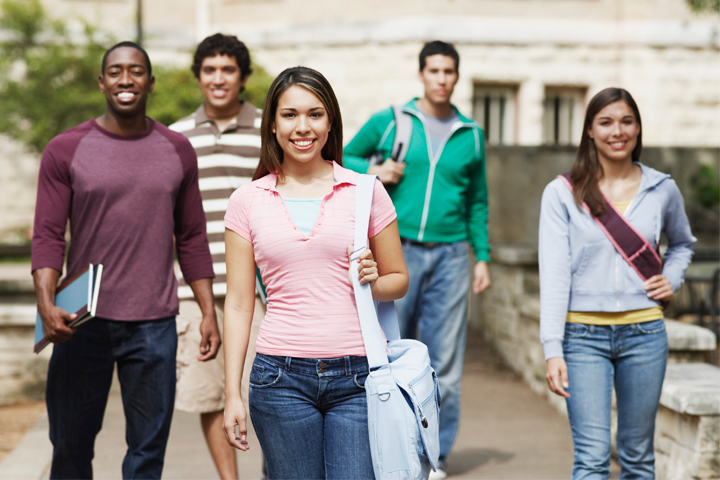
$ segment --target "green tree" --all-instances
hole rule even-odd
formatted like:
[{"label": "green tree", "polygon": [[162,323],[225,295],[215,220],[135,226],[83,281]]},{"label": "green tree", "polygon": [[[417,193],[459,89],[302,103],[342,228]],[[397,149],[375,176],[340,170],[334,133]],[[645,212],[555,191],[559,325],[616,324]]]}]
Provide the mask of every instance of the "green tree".
[{"label": "green tree", "polygon": [[700,165],[695,173],[691,178],[692,195],[692,199],[707,208],[717,208],[720,203],[720,177],[717,170],[712,165]]},{"label": "green tree", "polygon": [[[0,44],[0,131],[9,135],[41,151],[54,136],[91,118],[101,115],[105,110],[105,99],[98,87],[101,58],[108,46],[115,42],[112,36],[85,23],[80,41],[71,35],[63,21],[50,19],[39,0],[0,0],[0,29],[8,36]],[[190,69],[155,66],[156,87],[148,102],[148,115],[166,125],[192,113],[204,99]],[[262,67],[254,65],[254,72],[241,96],[261,108],[272,79]]]},{"label": "green tree", "polygon": [[[148,100],[148,116],[164,124],[169,125],[195,111],[204,100],[202,93],[190,68],[169,68],[160,66],[152,69],[156,79],[155,89]],[[253,65],[253,71],[240,97],[259,108],[263,107],[265,97],[273,79],[261,66]]]},{"label": "green tree", "polygon": [[49,19],[39,0],[3,0],[0,4],[0,28],[10,37],[0,44],[0,124],[0,130],[41,151],[56,134],[104,112],[104,97],[98,92],[97,81],[100,67],[99,61],[105,49],[97,30],[85,23],[81,42],[72,42],[70,33],[62,22]]},{"label": "green tree", "polygon": [[155,88],[148,101],[147,115],[165,125],[169,125],[195,111],[204,99],[202,93],[196,83],[195,78],[189,67],[184,69],[159,66],[152,69],[156,79]]},{"label": "green tree", "polygon": [[259,108],[263,108],[266,96],[274,79],[264,68],[256,64],[252,65],[253,72],[245,86],[245,88],[241,96],[254,105]]},{"label": "green tree", "polygon": [[713,12],[720,13],[720,0],[686,0],[688,4],[693,11],[700,12]]}]

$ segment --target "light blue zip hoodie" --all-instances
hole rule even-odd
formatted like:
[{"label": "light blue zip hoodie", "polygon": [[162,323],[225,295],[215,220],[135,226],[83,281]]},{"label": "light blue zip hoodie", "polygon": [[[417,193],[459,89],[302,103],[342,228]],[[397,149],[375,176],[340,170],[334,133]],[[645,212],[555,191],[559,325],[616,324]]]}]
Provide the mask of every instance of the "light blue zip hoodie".
[{"label": "light blue zip hoodie", "polygon": [[[540,336],[546,359],[563,356],[562,344],[567,312],[620,312],[649,308],[659,305],[658,301],[648,298],[643,281],[634,269],[629,266],[594,220],[584,209],[580,211],[576,205],[571,191],[561,179],[555,179],[547,185],[542,196],[539,233],[539,258],[541,303]],[[661,233],[665,233],[668,243],[662,272],[670,282],[674,293],[684,282],[684,275],[693,254],[692,245],[696,240],[692,235],[685,211],[683,198],[676,184],[668,175],[638,163],[642,170],[641,183],[637,194],[625,211],[625,217],[653,247],[659,242]]]}]

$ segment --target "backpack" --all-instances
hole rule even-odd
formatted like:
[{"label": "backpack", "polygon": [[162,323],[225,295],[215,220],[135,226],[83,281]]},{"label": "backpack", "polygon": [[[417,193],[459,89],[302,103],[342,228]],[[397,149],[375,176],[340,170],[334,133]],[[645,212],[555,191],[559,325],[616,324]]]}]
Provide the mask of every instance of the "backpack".
[{"label": "backpack", "polygon": [[[401,105],[392,105],[395,122],[395,136],[391,153],[391,159],[397,162],[403,162],[406,155],[412,134],[412,118],[410,114],[403,112]],[[378,145],[377,150],[367,157],[368,162],[372,165],[379,165],[385,162],[384,154],[380,150],[380,145]]]}]

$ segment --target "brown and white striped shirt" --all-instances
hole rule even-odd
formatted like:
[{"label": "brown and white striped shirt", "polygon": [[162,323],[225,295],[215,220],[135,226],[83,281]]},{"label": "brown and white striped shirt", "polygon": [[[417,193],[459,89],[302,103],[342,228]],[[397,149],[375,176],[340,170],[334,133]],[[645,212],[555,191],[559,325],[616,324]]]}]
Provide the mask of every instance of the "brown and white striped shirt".
[{"label": "brown and white striped shirt", "polygon": [[[227,291],[224,234],[224,218],[230,196],[239,187],[251,181],[259,161],[261,142],[260,132],[261,118],[261,111],[248,102],[243,102],[238,117],[221,133],[214,121],[206,116],[204,103],[199,107],[195,113],[175,123],[168,128],[182,134],[189,139],[197,154],[199,175],[199,186],[207,222],[207,233],[215,276],[213,291],[215,297],[224,297]],[[180,299],[193,299],[193,291],[180,276],[178,294]]]}]

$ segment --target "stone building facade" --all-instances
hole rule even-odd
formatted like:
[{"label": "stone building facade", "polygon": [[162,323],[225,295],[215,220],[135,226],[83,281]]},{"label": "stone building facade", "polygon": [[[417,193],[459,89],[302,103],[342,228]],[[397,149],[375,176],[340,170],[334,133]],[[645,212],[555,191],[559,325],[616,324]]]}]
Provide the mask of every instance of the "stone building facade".
[{"label": "stone building facade", "polygon": [[22,243],[29,239],[36,198],[39,163],[39,156],[18,142],[0,134],[0,244],[7,243],[13,244]]},{"label": "stone building facade", "polygon": [[[455,43],[461,55],[460,78],[453,99],[457,106],[484,126],[489,145],[560,146],[578,143],[584,108],[590,97],[607,86],[623,86],[633,94],[641,109],[645,146],[720,147],[720,15],[692,13],[684,0],[366,0],[362,2],[343,0],[41,0],[51,16],[65,19],[80,32],[83,19],[124,39],[135,39],[137,4],[142,4],[144,43],[155,63],[188,66],[195,43],[209,34],[218,31],[237,35],[250,46],[254,60],[274,76],[288,66],[307,65],[325,73],[336,91],[344,118],[346,142],[352,137],[373,112],[423,94],[417,75],[419,50],[425,41],[441,39]],[[38,161],[4,153],[9,147],[1,146],[0,161],[13,163],[12,172],[24,175],[21,181],[0,176],[0,203],[14,202],[12,217],[0,213],[0,239],[8,230],[19,231],[32,225],[32,197],[15,195],[16,185],[33,184]]]},{"label": "stone building facade", "polygon": [[[348,139],[374,111],[423,93],[416,76],[418,52],[425,41],[440,39],[456,43],[461,55],[461,77],[453,100],[462,111],[473,115],[486,128],[490,143],[512,145],[575,144],[579,138],[584,107],[591,96],[607,86],[621,86],[633,93],[642,111],[645,144],[660,146],[720,146],[720,20],[720,16],[692,14],[683,0],[364,0],[143,0],[143,22],[147,48],[155,61],[189,65],[189,52],[203,36],[218,31],[235,34],[251,47],[255,60],[274,75],[289,66],[306,65],[322,71],[334,86],[343,111]],[[126,38],[134,38],[137,0],[42,0],[53,14],[67,18],[83,17]]]}]

